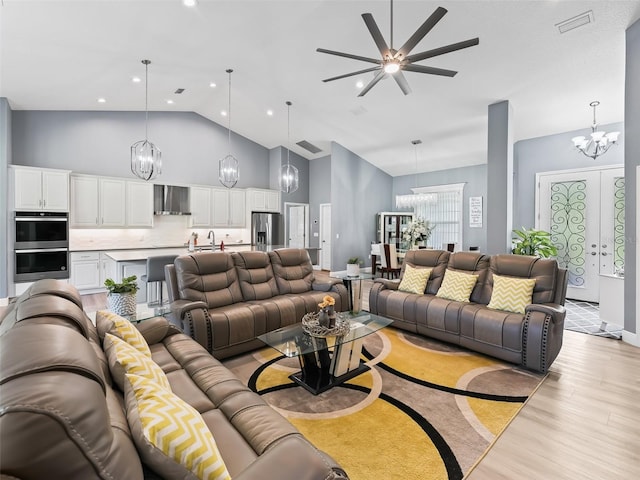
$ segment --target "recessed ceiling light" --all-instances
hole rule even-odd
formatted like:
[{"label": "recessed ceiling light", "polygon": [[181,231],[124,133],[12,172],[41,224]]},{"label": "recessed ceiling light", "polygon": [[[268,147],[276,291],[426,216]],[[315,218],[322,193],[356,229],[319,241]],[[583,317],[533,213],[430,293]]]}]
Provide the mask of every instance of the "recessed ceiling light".
[{"label": "recessed ceiling light", "polygon": [[270,110],[266,110],[268,111],[266,112],[268,116],[273,116],[274,113],[273,110],[269,109]]},{"label": "recessed ceiling light", "polygon": [[219,113],[223,116],[227,116],[227,112],[223,110],[224,111],[222,111]]},{"label": "recessed ceiling light", "polygon": [[106,103],[106,99],[101,97],[102,98],[98,98],[98,103]]},{"label": "recessed ceiling light", "polygon": [[132,77],[132,82],[136,83],[140,83],[141,82],[141,78],[136,76]]},{"label": "recessed ceiling light", "polygon": [[364,82],[362,80],[358,80],[355,85],[356,85],[356,88],[360,89],[364,87]]},{"label": "recessed ceiling light", "polygon": [[170,99],[169,99],[165,101],[167,102],[165,103],[170,104],[174,104],[174,101]]},{"label": "recessed ceiling light", "polygon": [[209,85],[211,88],[215,88],[217,86],[216,83],[212,82],[211,81]]},{"label": "recessed ceiling light", "polygon": [[182,0],[183,5],[189,7],[193,7],[197,5],[197,0]]}]

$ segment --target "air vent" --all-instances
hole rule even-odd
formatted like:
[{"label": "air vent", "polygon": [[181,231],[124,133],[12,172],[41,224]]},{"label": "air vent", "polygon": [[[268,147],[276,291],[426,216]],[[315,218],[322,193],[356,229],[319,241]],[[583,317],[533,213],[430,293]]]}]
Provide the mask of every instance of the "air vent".
[{"label": "air vent", "polygon": [[307,141],[299,141],[301,142],[297,142],[297,145],[305,149],[313,154],[316,154],[322,151],[321,149]]},{"label": "air vent", "polygon": [[558,29],[561,34],[563,34],[569,31],[594,22],[595,21],[593,11],[590,10],[581,14],[566,20],[555,25]]},{"label": "air vent", "polygon": [[185,89],[183,88],[179,88],[173,93],[177,94],[181,94],[183,93]]}]

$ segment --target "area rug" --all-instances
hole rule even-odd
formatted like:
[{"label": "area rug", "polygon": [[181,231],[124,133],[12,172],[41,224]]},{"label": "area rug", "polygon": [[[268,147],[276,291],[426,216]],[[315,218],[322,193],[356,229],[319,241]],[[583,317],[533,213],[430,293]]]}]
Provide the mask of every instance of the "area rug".
[{"label": "area rug", "polygon": [[315,445],[328,453],[344,467],[352,480],[393,479],[449,480],[460,479],[469,471],[513,418],[544,377],[482,355],[391,328],[386,328],[365,338],[363,357],[372,369],[342,385],[316,396],[293,383],[288,376],[300,369],[297,358],[286,358],[275,350],[268,348],[226,361],[225,365],[292,423]]}]

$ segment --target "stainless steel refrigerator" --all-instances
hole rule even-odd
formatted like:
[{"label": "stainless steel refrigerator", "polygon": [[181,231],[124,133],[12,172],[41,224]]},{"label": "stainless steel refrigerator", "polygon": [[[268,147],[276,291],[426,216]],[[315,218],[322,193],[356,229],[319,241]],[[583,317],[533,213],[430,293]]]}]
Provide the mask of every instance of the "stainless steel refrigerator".
[{"label": "stainless steel refrigerator", "polygon": [[258,247],[279,246],[283,246],[284,242],[284,227],[281,213],[272,213],[252,212],[252,219],[251,223],[252,233],[252,244]]}]

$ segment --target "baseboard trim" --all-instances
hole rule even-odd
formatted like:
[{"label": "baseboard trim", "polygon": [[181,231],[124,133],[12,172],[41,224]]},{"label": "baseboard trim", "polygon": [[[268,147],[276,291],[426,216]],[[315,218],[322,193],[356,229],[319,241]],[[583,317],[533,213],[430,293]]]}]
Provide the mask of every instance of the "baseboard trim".
[{"label": "baseboard trim", "polygon": [[640,337],[635,333],[629,332],[623,329],[622,334],[622,340],[626,343],[628,343],[637,347],[640,347]]}]

